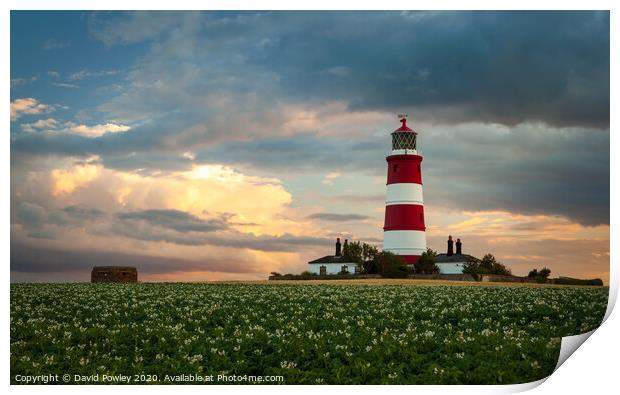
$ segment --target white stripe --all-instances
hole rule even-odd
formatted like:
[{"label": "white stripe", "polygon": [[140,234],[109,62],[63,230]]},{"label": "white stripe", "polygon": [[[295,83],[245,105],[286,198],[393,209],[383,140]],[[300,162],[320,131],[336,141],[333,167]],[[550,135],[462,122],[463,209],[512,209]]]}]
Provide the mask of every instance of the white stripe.
[{"label": "white stripe", "polygon": [[384,232],[384,238],[383,249],[399,255],[419,255],[425,251],[426,251],[426,239],[425,232],[416,230],[393,230]]},{"label": "white stripe", "polygon": [[398,183],[394,184],[387,184],[386,202],[385,200],[386,205],[403,204],[423,204],[423,200],[422,185],[414,183]]},{"label": "white stripe", "polygon": [[413,149],[398,149],[396,150],[391,150],[389,156],[396,155],[418,155],[417,150]]}]

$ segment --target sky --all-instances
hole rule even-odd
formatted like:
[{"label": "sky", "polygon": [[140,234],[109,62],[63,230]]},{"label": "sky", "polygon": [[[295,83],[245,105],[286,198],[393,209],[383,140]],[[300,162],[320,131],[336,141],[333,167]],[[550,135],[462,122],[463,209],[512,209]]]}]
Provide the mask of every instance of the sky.
[{"label": "sky", "polygon": [[445,253],[448,234],[463,241],[463,252],[479,257],[489,252],[520,276],[534,268],[549,267],[553,276],[609,279],[609,188],[610,46],[608,12],[237,12],[110,12],[12,11],[11,16],[10,90],[11,204],[11,281],[89,281],[92,265],[136,265],[141,281],[260,280],[271,272],[298,273],[306,269],[308,261],[333,253],[336,236],[381,246],[389,133],[400,126],[396,114],[405,113],[417,133],[422,165],[428,248]]}]

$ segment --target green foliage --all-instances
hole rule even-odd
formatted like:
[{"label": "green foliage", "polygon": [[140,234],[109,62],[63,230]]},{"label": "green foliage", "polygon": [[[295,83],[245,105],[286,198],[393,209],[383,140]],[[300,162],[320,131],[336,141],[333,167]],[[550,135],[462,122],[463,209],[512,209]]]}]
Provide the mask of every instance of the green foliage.
[{"label": "green foliage", "polygon": [[535,278],[538,284],[539,283],[546,283],[548,282],[548,278],[551,272],[550,268],[544,267],[539,271],[536,269],[531,270],[528,274],[529,279],[530,278]]},{"label": "green foliage", "polygon": [[281,276],[281,273],[274,271],[269,274],[272,276],[277,276],[275,277],[280,276]]},{"label": "green foliage", "polygon": [[542,277],[546,279],[548,278],[551,272],[550,268],[544,267],[540,270],[539,275]]},{"label": "green foliage", "polygon": [[355,241],[348,243],[347,247],[343,251],[343,258],[348,262],[357,263],[361,274],[375,274],[379,273],[379,252],[378,248],[369,244]]},{"label": "green foliage", "polygon": [[481,260],[477,260],[473,259],[467,262],[464,268],[463,272],[470,274],[477,280],[479,279],[481,275],[487,274],[502,275],[512,275],[511,270],[504,265],[497,261],[495,257],[492,254],[488,253]]},{"label": "green foliage", "polygon": [[363,246],[360,242],[357,241],[353,242],[349,242],[347,246],[343,251],[343,256],[346,261],[361,264],[363,261]]},{"label": "green foliage", "polygon": [[603,286],[603,281],[600,279],[577,279],[565,277],[561,277],[559,278],[554,280],[555,285],[556,284],[567,285],[577,285],[598,286]]},{"label": "green foliage", "polygon": [[36,375],[52,372],[87,375],[97,374],[156,375],[161,385],[165,375],[195,374],[282,375],[286,384],[502,384],[532,382],[553,373],[559,353],[561,337],[590,331],[600,324],[607,306],[608,288],[530,287],[324,285],[198,284],[165,283],[121,284],[10,284],[10,380],[14,385],[16,375]]},{"label": "green foliage", "polygon": [[435,258],[437,254],[436,252],[429,248],[420,256],[414,267],[416,273],[425,274],[432,274],[439,273],[439,267],[436,265]]},{"label": "green foliage", "polygon": [[381,273],[382,277],[387,278],[406,278],[408,274],[407,266],[404,261],[399,256],[387,251],[382,251],[378,256],[379,267],[381,268]]}]

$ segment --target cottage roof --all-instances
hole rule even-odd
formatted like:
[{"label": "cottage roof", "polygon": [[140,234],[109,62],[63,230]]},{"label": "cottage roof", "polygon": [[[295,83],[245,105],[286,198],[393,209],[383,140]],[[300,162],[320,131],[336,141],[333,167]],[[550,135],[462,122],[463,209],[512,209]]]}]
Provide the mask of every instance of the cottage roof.
[{"label": "cottage roof", "polygon": [[343,256],[335,256],[329,255],[312,261],[307,262],[310,264],[313,263],[351,263],[346,261]]},{"label": "cottage roof", "polygon": [[474,260],[478,260],[478,259],[470,255],[466,254],[454,254],[450,256],[446,254],[443,253],[441,254],[436,255],[435,260],[436,263],[449,263],[466,262]]}]

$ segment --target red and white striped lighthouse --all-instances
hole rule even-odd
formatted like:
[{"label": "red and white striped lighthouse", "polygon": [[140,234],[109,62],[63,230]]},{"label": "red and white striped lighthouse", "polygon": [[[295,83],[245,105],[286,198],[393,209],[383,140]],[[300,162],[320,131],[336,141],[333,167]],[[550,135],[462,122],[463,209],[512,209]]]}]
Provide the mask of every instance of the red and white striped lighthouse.
[{"label": "red and white striped lighthouse", "polygon": [[426,248],[426,243],[422,183],[421,163],[423,158],[417,151],[417,133],[408,127],[406,121],[406,115],[399,115],[401,127],[392,132],[392,151],[386,158],[388,166],[386,203],[384,229],[384,238],[383,249],[401,256],[407,264],[415,264]]}]

